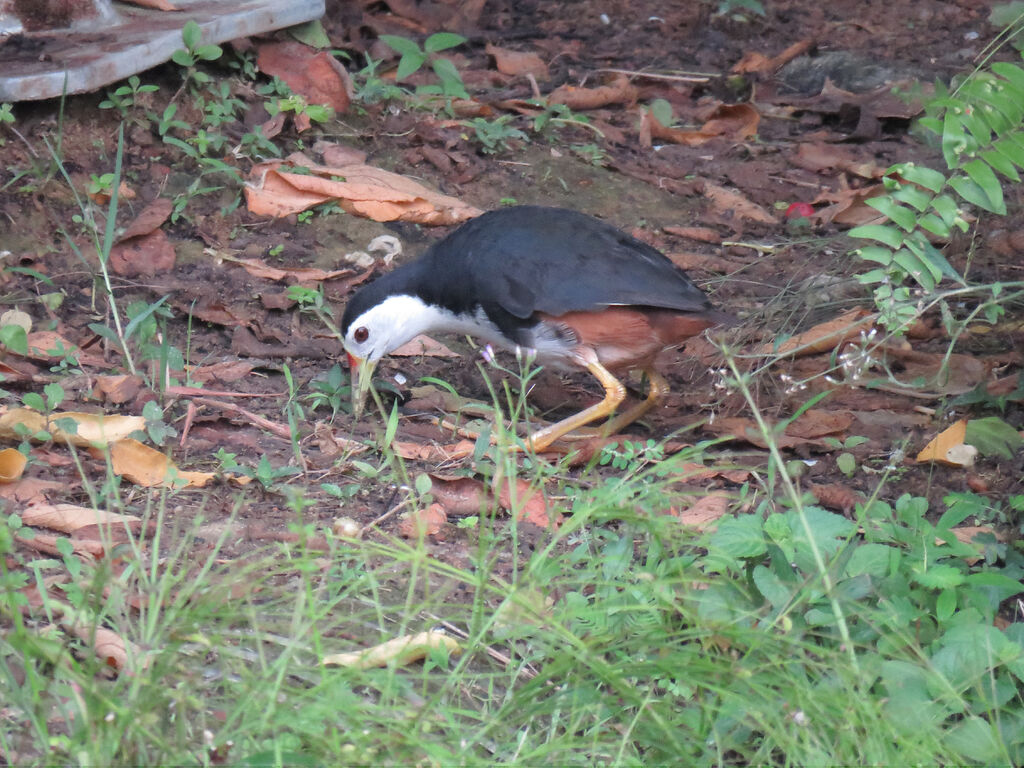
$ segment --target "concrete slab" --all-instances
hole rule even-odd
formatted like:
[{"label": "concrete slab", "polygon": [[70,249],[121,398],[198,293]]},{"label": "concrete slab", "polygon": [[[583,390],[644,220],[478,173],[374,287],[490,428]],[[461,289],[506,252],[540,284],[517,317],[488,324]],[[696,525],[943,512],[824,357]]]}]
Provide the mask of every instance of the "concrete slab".
[{"label": "concrete slab", "polygon": [[[173,0],[180,12],[163,12],[122,4],[116,4],[116,16],[97,28],[96,22],[76,24],[65,30],[13,34],[0,40],[0,103],[59,97],[63,93],[73,94],[93,91],[168,60],[173,52],[182,47],[181,30],[189,20],[195,20],[203,31],[203,44],[213,44],[286,27],[319,18],[324,14],[324,0]],[[8,16],[6,30],[11,31],[11,20]]]}]

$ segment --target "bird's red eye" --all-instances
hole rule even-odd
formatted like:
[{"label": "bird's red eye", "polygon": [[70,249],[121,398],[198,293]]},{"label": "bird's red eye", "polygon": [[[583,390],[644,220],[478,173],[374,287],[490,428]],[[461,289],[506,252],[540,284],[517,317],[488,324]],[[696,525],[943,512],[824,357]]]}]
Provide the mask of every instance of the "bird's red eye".
[{"label": "bird's red eye", "polygon": [[360,327],[355,330],[353,336],[354,340],[358,343],[364,343],[368,339],[369,335],[368,329],[364,327]]}]

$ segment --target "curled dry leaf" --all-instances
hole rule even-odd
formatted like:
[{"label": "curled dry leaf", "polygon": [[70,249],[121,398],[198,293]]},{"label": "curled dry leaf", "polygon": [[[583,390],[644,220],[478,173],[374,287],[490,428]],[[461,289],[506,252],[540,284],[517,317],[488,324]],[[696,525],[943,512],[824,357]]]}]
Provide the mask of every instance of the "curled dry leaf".
[{"label": "curled dry leaf", "polygon": [[380,221],[400,220],[430,225],[447,225],[459,223],[479,215],[482,211],[459,200],[432,190],[407,177],[367,165],[351,165],[336,167],[312,165],[307,173],[294,173],[279,160],[257,164],[252,170],[245,192],[250,211],[259,215],[283,216],[299,212],[334,199],[347,212]]},{"label": "curled dry leaf", "polygon": [[81,365],[103,367],[107,365],[102,357],[83,350],[59,334],[53,331],[38,331],[28,334],[27,340],[28,352],[24,357],[48,362],[58,357],[72,357]]},{"label": "curled dry leaf", "polygon": [[9,484],[0,484],[0,498],[7,499],[22,504],[28,505],[46,503],[47,499],[47,494],[68,491],[68,483],[48,480],[37,477],[24,477],[17,482]]},{"label": "curled dry leaf", "polygon": [[431,630],[413,635],[396,638],[366,650],[331,655],[323,658],[322,663],[326,666],[339,666],[360,669],[383,667],[393,661],[400,667],[425,658],[435,648],[446,648],[449,654],[458,655],[462,650],[457,641],[440,630]]},{"label": "curled dry leaf", "polygon": [[681,524],[705,530],[727,512],[732,499],[726,493],[712,493],[697,499],[688,509],[681,512],[672,510],[672,514],[678,518]]},{"label": "curled dry leaf", "polygon": [[[55,440],[81,447],[94,447],[101,448],[126,437],[130,434],[145,428],[145,421],[143,417],[65,412],[51,413],[48,418],[35,411],[24,408],[16,408],[0,414],[0,438],[21,439],[23,429],[30,435],[45,431]],[[67,420],[73,422],[76,428],[73,432],[67,432],[59,426]]]},{"label": "curled dry leaf", "polygon": [[973,356],[959,353],[950,354],[921,352],[892,345],[884,347],[887,359],[899,361],[902,369],[896,376],[901,382],[913,383],[913,386],[901,386],[883,378],[874,379],[864,378],[858,383],[882,391],[892,392],[920,399],[934,399],[965,394],[973,390],[988,378],[989,366],[986,361]]},{"label": "curled dry leaf", "polygon": [[121,404],[133,401],[142,389],[144,385],[144,381],[141,376],[124,374],[125,375],[114,375],[96,376],[95,381],[95,387],[93,391],[93,397],[114,404]]},{"label": "curled dry leaf", "polygon": [[689,146],[698,146],[718,137],[723,137],[734,141],[738,141],[756,134],[760,119],[760,115],[755,107],[747,103],[731,105],[720,104],[709,116],[700,129],[696,131],[672,128],[664,126],[650,113],[645,111],[644,119],[649,120],[649,131],[652,139],[659,139]]},{"label": "curled dry leaf", "polygon": [[398,525],[399,534],[404,538],[411,539],[416,539],[426,536],[439,536],[448,520],[446,511],[440,503],[432,503],[427,508],[420,510],[414,510],[403,515],[400,519]]},{"label": "curled dry leaf", "polygon": [[48,528],[70,534],[89,526],[99,526],[119,523],[138,531],[142,521],[136,516],[109,512],[105,510],[69,504],[55,504],[42,503],[31,505],[21,512],[21,519],[25,525]]},{"label": "curled dry leaf", "polygon": [[[847,412],[831,412],[818,409],[810,409],[788,425],[783,433],[774,435],[774,439],[779,448],[790,448],[800,445],[823,445],[822,437],[843,433],[852,424],[853,416]],[[709,431],[721,435],[729,435],[762,448],[767,448],[767,443],[756,422],[752,419],[740,417],[730,417],[718,420],[704,427]]]},{"label": "curled dry leaf", "polygon": [[704,195],[709,199],[715,208],[734,217],[746,219],[765,224],[777,224],[776,219],[762,207],[754,203],[738,192],[704,181],[702,186]]},{"label": "curled dry leaf", "polygon": [[241,265],[251,276],[274,281],[294,280],[303,283],[313,283],[348,276],[354,274],[355,270],[348,268],[329,271],[311,267],[275,267],[268,265],[260,259],[243,259],[222,255],[223,260]]},{"label": "curled dry leaf", "polygon": [[264,43],[258,47],[257,66],[262,72],[272,77],[276,76],[286,83],[294,93],[301,95],[308,103],[328,106],[340,115],[348,109],[353,93],[352,85],[347,72],[338,60],[326,52],[319,52],[296,41]]},{"label": "curled dry leaf", "polygon": [[163,11],[178,11],[180,9],[167,0],[122,0],[125,2],[131,3],[143,7]]},{"label": "curled dry leaf", "polygon": [[793,59],[809,50],[815,41],[811,39],[805,39],[791,45],[779,54],[773,57],[769,57],[757,52],[748,52],[732,67],[731,72],[742,74],[771,74]]},{"label": "curled dry leaf", "polygon": [[459,355],[444,344],[424,335],[419,335],[391,352],[390,356],[405,356],[412,357],[425,356],[445,358],[459,357]]},{"label": "curled dry leaf", "polygon": [[593,88],[585,88],[568,85],[561,86],[551,93],[547,100],[549,104],[563,104],[573,110],[588,110],[616,104],[633,105],[638,97],[638,89],[632,85],[626,76],[620,75],[609,84]]},{"label": "curled dry leaf", "polygon": [[764,344],[760,351],[765,354],[804,356],[828,352],[868,331],[873,327],[875,316],[860,308],[854,308],[835,319],[819,324],[804,332],[790,338],[777,347],[773,344]]},{"label": "curled dry leaf", "polygon": [[507,481],[501,483],[499,494],[499,501],[502,507],[512,514],[516,514],[519,521],[526,521],[543,528],[556,528],[562,523],[562,515],[556,512],[553,516],[549,510],[547,502],[541,489],[533,488],[529,482],[520,478],[514,478],[514,494],[511,482]]},{"label": "curled dry leaf", "polygon": [[967,424],[967,419],[961,419],[956,422],[932,439],[916,457],[917,462],[921,463],[934,462],[943,464],[947,466],[972,466],[978,453],[976,448],[965,443]]},{"label": "curled dry leaf", "polygon": [[809,488],[814,497],[823,507],[840,511],[846,513],[851,511],[855,508],[856,504],[864,501],[863,495],[849,487],[839,483],[825,484],[818,484],[810,483]]},{"label": "curled dry leaf", "polygon": [[8,484],[17,481],[21,478],[27,462],[26,456],[16,449],[10,448],[0,450],[0,483]]},{"label": "curled dry leaf", "polygon": [[550,78],[548,67],[538,54],[531,52],[524,52],[514,51],[496,46],[488,43],[485,48],[486,53],[494,58],[496,67],[500,73],[516,76],[525,75],[531,75],[539,82]]},{"label": "curled dry leaf", "polygon": [[402,458],[409,460],[416,460],[434,463],[442,463],[462,459],[472,455],[475,447],[474,442],[467,440],[463,440],[451,445],[424,444],[401,441],[392,441],[392,447],[396,454]]},{"label": "curled dry leaf", "polygon": [[131,438],[121,440],[111,445],[110,449],[113,472],[143,487],[163,486],[168,487],[204,487],[215,477],[215,473],[205,472],[192,472],[180,470],[166,455]]}]

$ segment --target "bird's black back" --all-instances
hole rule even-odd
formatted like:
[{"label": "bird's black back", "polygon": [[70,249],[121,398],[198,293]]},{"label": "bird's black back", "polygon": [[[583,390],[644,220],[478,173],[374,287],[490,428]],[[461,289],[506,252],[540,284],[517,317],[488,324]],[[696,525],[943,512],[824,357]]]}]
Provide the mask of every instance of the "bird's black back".
[{"label": "bird's black back", "polygon": [[515,338],[517,329],[532,324],[530,318],[538,312],[557,316],[568,312],[598,310],[614,304],[662,308],[698,313],[714,311],[706,295],[661,252],[605,222],[575,211],[537,206],[519,206],[488,212],[470,221],[430,247],[421,258],[390,273],[358,292],[346,307],[342,323],[342,333],[359,314],[390,295],[407,292],[459,314],[473,314],[480,306],[499,328]]}]

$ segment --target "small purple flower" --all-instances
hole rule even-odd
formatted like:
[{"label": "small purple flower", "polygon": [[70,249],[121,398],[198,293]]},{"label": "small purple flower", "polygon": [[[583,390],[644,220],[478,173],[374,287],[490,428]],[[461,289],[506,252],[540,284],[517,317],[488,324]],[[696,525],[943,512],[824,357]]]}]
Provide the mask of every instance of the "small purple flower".
[{"label": "small purple flower", "polygon": [[487,344],[480,353],[484,361],[488,364],[494,364],[494,350],[492,344]]}]

